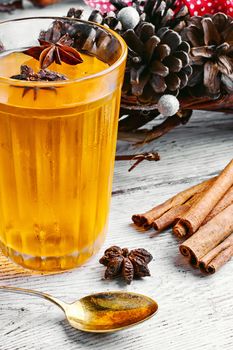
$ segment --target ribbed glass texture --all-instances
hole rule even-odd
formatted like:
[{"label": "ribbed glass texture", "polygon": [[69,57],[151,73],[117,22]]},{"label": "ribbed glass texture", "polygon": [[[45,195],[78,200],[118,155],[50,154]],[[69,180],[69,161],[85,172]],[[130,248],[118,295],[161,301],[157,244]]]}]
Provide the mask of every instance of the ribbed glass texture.
[{"label": "ribbed glass texture", "polygon": [[[122,41],[119,50],[119,62],[115,62],[113,69],[87,79],[54,84],[51,89],[37,88],[36,98],[33,90],[25,92],[24,82],[20,82],[21,86],[12,86],[10,80],[0,79],[0,245],[4,253],[16,262],[28,268],[45,271],[57,271],[72,268],[81,264],[98,251],[105,238],[111,193],[121,88],[124,72],[126,49]],[[8,26],[13,25],[11,21]]]}]

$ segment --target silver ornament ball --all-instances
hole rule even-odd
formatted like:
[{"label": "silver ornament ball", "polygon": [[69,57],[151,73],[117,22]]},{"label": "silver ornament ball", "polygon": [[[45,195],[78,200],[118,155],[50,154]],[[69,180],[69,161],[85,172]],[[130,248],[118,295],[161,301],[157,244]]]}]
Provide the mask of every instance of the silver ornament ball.
[{"label": "silver ornament ball", "polygon": [[130,7],[125,7],[121,9],[118,13],[117,17],[120,21],[121,22],[123,27],[125,30],[130,29],[134,29],[139,22],[140,21],[140,17],[139,14],[135,8],[128,6]]},{"label": "silver ornament ball", "polygon": [[157,106],[159,112],[164,116],[171,116],[177,113],[180,107],[179,101],[178,100],[175,96],[167,94],[164,94],[159,100]]}]

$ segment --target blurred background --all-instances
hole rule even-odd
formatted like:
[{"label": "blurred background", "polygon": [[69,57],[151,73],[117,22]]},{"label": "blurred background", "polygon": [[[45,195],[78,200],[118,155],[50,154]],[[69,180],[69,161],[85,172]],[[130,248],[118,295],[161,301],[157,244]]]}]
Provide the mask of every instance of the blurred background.
[{"label": "blurred background", "polygon": [[[0,12],[0,20],[3,20],[23,17],[32,16],[45,16],[49,15],[54,16],[65,16],[70,7],[80,7],[85,8],[87,13],[89,12],[88,10],[88,6],[81,0],[64,0],[56,4],[47,6],[42,8],[36,7],[30,2],[26,0],[23,0],[23,3],[24,9],[19,9],[15,10],[10,13],[6,12]],[[13,3],[13,0],[0,0],[0,5],[4,3]]]}]

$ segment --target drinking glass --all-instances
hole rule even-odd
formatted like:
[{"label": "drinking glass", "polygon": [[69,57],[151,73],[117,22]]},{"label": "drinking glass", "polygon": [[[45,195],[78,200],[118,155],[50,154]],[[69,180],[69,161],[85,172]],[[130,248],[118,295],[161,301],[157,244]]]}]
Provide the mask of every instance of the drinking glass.
[{"label": "drinking glass", "polygon": [[[0,40],[3,47],[0,57],[0,67],[2,58],[7,62],[7,72],[0,71],[0,246],[4,254],[20,265],[32,269],[46,271],[58,271],[72,268],[82,264],[98,251],[104,240],[106,234],[112,184],[121,90],[128,48],[120,36],[108,29],[90,22],[72,19],[43,17],[14,20],[0,23]],[[22,61],[22,54],[14,56],[8,54],[12,52],[21,52],[23,48],[38,45],[38,38],[42,31],[52,27],[55,21],[65,21],[71,36],[75,37],[75,28],[84,33],[92,33],[92,42],[87,41],[80,46],[80,51],[97,58],[93,64],[105,63],[105,68],[96,73],[91,73],[93,66],[87,67],[88,74],[63,81],[50,82],[13,80],[9,78]],[[100,39],[93,45],[94,35]],[[83,70],[80,64],[77,69]],[[67,71],[75,67],[67,67]]]}]

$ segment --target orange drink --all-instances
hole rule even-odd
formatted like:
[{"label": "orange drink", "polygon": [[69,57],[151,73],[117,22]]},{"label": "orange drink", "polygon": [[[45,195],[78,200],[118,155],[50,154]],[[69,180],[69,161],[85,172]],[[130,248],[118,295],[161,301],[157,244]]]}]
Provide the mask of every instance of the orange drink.
[{"label": "orange drink", "polygon": [[102,50],[101,58],[95,53],[80,49],[80,54],[84,62],[78,65],[60,64],[53,62],[47,69],[65,75],[68,80],[50,81],[26,81],[9,78],[20,73],[20,65],[29,65],[35,72],[40,69],[39,61],[23,53],[21,48],[30,47],[38,37],[41,29],[47,29],[53,25],[54,18],[34,18],[0,23],[0,36],[4,49],[0,55],[0,246],[5,254],[18,263],[28,268],[45,271],[57,271],[72,268],[81,264],[98,251],[105,238],[111,193],[117,131],[119,105],[127,47],[119,36],[101,27],[87,22],[65,19],[66,23],[73,22],[90,29],[94,28],[113,40],[115,44],[109,44],[113,52]]}]

